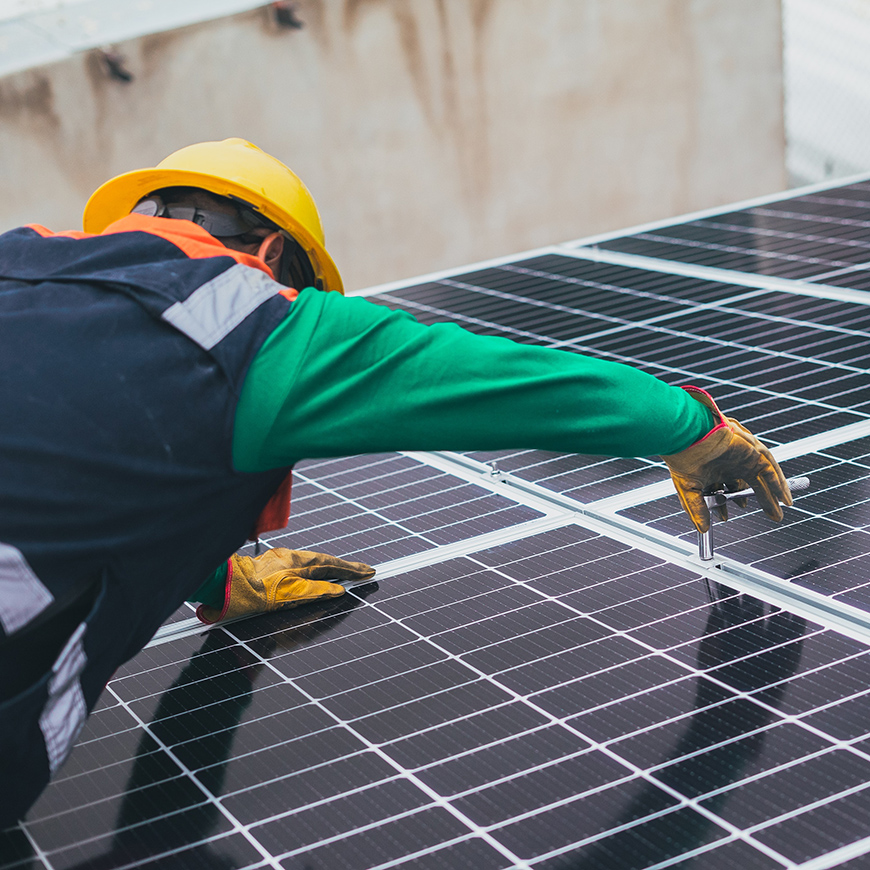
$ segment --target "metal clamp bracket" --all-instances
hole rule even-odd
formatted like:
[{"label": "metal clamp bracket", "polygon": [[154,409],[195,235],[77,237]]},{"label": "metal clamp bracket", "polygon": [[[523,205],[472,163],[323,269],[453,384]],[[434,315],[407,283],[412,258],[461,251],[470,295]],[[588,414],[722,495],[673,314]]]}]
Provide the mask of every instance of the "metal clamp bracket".
[{"label": "metal clamp bracket", "polygon": [[[728,492],[723,489],[704,494],[704,500],[708,508],[712,509],[723,506],[730,500],[745,498],[754,495],[753,489],[749,488],[737,491]],[[707,532],[698,533],[699,557],[701,561],[708,562],[713,560],[712,515],[711,518],[711,525]],[[797,477],[786,480],[791,492],[806,490],[810,487],[810,482],[808,477]]]}]

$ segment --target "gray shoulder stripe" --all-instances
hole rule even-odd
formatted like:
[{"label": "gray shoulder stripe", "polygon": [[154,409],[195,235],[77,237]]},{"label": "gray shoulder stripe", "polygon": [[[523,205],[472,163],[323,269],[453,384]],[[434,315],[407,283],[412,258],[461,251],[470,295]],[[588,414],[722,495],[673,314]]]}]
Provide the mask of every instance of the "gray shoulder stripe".
[{"label": "gray shoulder stripe", "polygon": [[87,714],[87,709],[80,681],[80,676],[88,662],[83,648],[86,624],[82,622],[73,633],[52,668],[53,672],[48,684],[48,698],[39,720],[48,758],[50,771],[52,777],[69,755],[73,744],[84,724]]},{"label": "gray shoulder stripe", "polygon": [[232,267],[198,288],[184,302],[176,302],[163,313],[162,318],[205,349],[210,350],[264,302],[276,295],[284,288],[260,270],[239,264]]},{"label": "gray shoulder stripe", "polygon": [[27,624],[53,602],[54,597],[35,574],[20,551],[13,546],[0,542],[0,621],[7,636]]}]

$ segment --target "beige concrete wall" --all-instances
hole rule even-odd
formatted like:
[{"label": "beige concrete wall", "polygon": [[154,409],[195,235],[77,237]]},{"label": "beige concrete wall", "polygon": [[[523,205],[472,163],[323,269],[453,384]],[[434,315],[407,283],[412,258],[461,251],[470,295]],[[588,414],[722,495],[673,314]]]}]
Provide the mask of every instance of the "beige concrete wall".
[{"label": "beige concrete wall", "polygon": [[785,185],[779,0],[299,0],[303,30],[280,30],[265,9],[118,45],[136,79],[128,85],[108,78],[95,52],[0,79],[0,230],[31,220],[56,228],[78,228],[82,206],[92,189],[112,174],[155,163],[174,148],[203,139],[244,136],[284,160],[304,178],[321,208],[329,248],[352,289],[782,189]]}]

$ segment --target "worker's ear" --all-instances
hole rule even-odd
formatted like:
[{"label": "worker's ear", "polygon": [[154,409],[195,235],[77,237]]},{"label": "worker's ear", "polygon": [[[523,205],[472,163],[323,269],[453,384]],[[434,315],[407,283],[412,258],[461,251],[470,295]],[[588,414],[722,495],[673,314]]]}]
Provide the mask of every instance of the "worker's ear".
[{"label": "worker's ear", "polygon": [[256,255],[261,260],[268,266],[276,277],[279,275],[281,258],[283,253],[285,240],[283,236],[280,232],[276,231],[265,237],[261,243]]}]

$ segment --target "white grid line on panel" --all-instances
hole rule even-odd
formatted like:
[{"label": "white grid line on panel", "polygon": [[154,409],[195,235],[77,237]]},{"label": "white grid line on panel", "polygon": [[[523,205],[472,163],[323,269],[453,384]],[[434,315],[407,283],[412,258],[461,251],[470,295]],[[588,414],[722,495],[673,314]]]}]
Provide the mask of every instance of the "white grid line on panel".
[{"label": "white grid line on panel", "polygon": [[[390,454],[374,456],[364,455],[352,458],[360,460],[358,464],[354,463],[353,470],[360,471],[374,468],[377,472],[367,476],[366,480],[379,480],[394,474],[409,470],[407,466],[397,463],[395,454]],[[295,472],[303,476],[307,471],[318,469],[317,480],[323,482],[335,477],[346,476],[350,470],[345,464],[347,457],[339,458],[328,457],[320,459],[306,460]],[[329,467],[333,465],[338,466],[330,471]]]},{"label": "white grid line on panel", "polygon": [[[368,508],[355,499],[347,496],[320,483],[316,479],[306,478],[308,483],[320,489],[324,492],[336,495],[343,502],[354,506],[367,515],[376,517],[388,525],[404,532],[410,537],[416,537],[430,544],[434,547],[438,547],[438,542],[429,537],[432,532],[416,532],[406,527],[401,520],[392,520],[385,514],[374,508]],[[507,494],[507,501],[514,505],[521,504],[514,498]],[[545,512],[545,516],[553,511]],[[465,481],[471,483],[477,483],[474,481]],[[499,495],[506,496],[503,492]]]},{"label": "white grid line on panel", "polygon": [[642,326],[700,311],[711,310],[740,315],[751,321],[756,320],[793,325],[816,330],[856,336],[866,339],[866,331],[769,314],[757,311],[748,311],[735,307],[740,302],[764,295],[769,290],[760,289],[709,302],[695,302],[675,296],[669,296],[642,291],[630,290],[616,286],[516,265],[504,265],[504,271],[552,280],[556,282],[604,290],[617,293],[649,298],[681,305],[682,310],[639,320],[630,320],[604,315],[592,315],[586,311],[502,291],[493,290],[453,280],[446,280],[441,283],[476,292],[556,310],[609,320],[626,325]]},{"label": "white grid line on panel", "polygon": [[471,324],[488,328],[494,328],[499,331],[520,337],[532,339],[549,347],[558,347],[565,343],[541,334],[485,320],[469,315],[455,313],[448,310],[407,299],[400,296],[393,296],[405,306],[430,313]]},{"label": "white grid line on panel", "polygon": [[866,272],[870,271],[870,263],[862,263],[846,267],[836,269],[813,276],[815,283],[823,284],[826,280],[837,277],[858,272]]},{"label": "white grid line on panel", "polygon": [[[799,233],[792,231],[785,231],[749,225],[744,226],[712,220],[707,220],[703,224],[696,222],[690,222],[682,226],[699,226],[725,230],[725,231],[772,238],[788,239],[800,242],[821,242],[846,247],[853,247],[867,250],[870,257],[870,243],[856,239],[822,236],[810,233]],[[837,219],[828,222],[843,224],[843,220]],[[767,212],[776,214],[775,210],[766,210]],[[870,226],[865,222],[858,222],[866,226]],[[857,206],[858,202],[851,205]]]},{"label": "white grid line on panel", "polygon": [[[555,849],[536,858],[534,863],[539,863],[552,858],[567,854],[583,846],[590,845],[604,840],[613,835],[673,813],[682,808],[688,807],[705,816],[716,825],[731,832],[731,836],[724,836],[716,845],[738,840],[744,841],[757,851],[776,861],[780,862],[787,870],[793,870],[798,866],[759,841],[755,840],[724,820],[717,817],[710,818],[703,808],[695,806],[691,801],[682,801],[676,805],[640,819],[631,821],[609,831],[590,837],[568,846]],[[682,860],[685,856],[681,856],[678,860]]]},{"label": "white grid line on panel", "polygon": [[671,274],[712,282],[745,286],[757,289],[783,292],[797,295],[858,304],[864,306],[870,305],[870,299],[867,292],[806,281],[782,278],[760,274],[741,272],[679,261],[660,259],[641,255],[624,253],[600,248],[581,247],[573,250],[565,249],[558,251],[562,255],[593,262],[604,263],[660,273]]},{"label": "white grid line on panel", "polygon": [[[764,295],[762,290],[733,296],[724,301],[700,303],[689,303],[675,297],[665,297],[650,293],[635,292],[629,295],[646,297],[681,305],[683,310],[635,320],[592,312],[558,303],[554,303],[501,290],[493,289],[454,280],[443,280],[442,284],[471,292],[480,295],[528,305],[535,308],[580,316],[613,324],[613,328],[586,333],[573,339],[549,339],[559,345],[574,341],[597,338],[619,332],[621,328],[644,328],[661,320],[684,316],[700,311],[722,311],[771,322],[782,322],[820,330],[835,331],[843,328],[826,327],[820,324],[732,309],[726,306],[746,299]],[[552,280],[558,282],[614,292],[623,289],[608,285],[523,267],[505,267],[505,271]],[[481,323],[499,328],[507,328],[495,321],[478,320]],[[765,353],[774,353],[752,345],[749,349]],[[413,304],[411,300],[397,295],[393,298]],[[524,333],[541,338],[549,337],[538,333]],[[666,328],[652,331],[671,333]],[[446,309],[433,309],[449,313]],[[697,335],[698,340],[706,337]],[[731,342],[718,342],[725,345]]]},{"label": "white grid line on panel", "polygon": [[[383,525],[396,528],[403,532],[409,537],[420,538],[435,547],[436,542],[430,540],[422,533],[418,533],[404,526],[401,522],[392,520],[378,510],[367,508],[355,499],[342,494],[313,478],[306,477],[303,472],[299,474],[300,479],[323,492],[336,496],[342,502],[358,509],[361,514],[375,517],[382,521]],[[282,532],[270,533],[270,540],[280,536]]]},{"label": "white grid line on panel", "polygon": [[[490,743],[479,745],[427,763],[410,768],[415,772],[420,772],[439,767],[450,762],[474,755],[482,750],[487,750],[536,733],[548,730],[553,727],[553,723],[546,722],[540,725],[494,740]],[[566,754],[510,775],[506,775],[498,780],[488,780],[482,785],[453,794],[452,797],[480,790],[498,782],[507,781],[532,770],[536,770],[575,757],[582,755],[590,750],[592,746],[584,746],[575,752]],[[414,737],[442,727],[446,724],[454,724],[477,715],[482,711],[476,711],[453,720],[449,723],[441,723],[415,732]],[[398,743],[408,738],[400,737],[381,744],[386,747]],[[488,708],[485,712],[515,703],[512,699],[494,707]]]},{"label": "white grid line on panel", "polygon": [[429,847],[408,854],[399,858],[368,868],[368,870],[387,870],[405,863],[416,858],[423,857],[431,855],[457,844],[471,840],[475,838],[475,834],[470,834],[464,836],[446,840],[439,844],[436,848]]},{"label": "white grid line on panel", "polygon": [[[265,866],[269,866],[276,870],[283,870],[275,860],[250,834],[245,826],[240,823],[236,817],[225,809],[211,792],[194,777],[193,773],[159,737],[154,734],[150,726],[130,708],[130,704],[115,693],[110,682],[105,691],[113,695],[118,703],[123,707],[133,720],[137,722],[143,733],[147,733],[159,748],[168,755],[188,779],[203,793],[204,803],[212,804],[217,810],[231,825],[233,829],[226,836],[236,832],[241,833],[250,844],[262,857]],[[178,854],[199,843],[215,842],[215,838],[207,837],[200,841],[185,844],[183,849],[175,848],[168,850],[165,855]],[[101,837],[91,837],[81,842],[90,842]],[[156,856],[152,855],[142,860],[152,860]]]},{"label": "white grid line on panel", "polygon": [[[754,257],[777,261],[793,262],[807,264],[828,264],[840,267],[846,267],[851,264],[846,261],[816,257],[807,257],[800,255],[759,248],[751,248],[712,242],[707,242],[653,233],[640,233],[630,237],[641,240],[675,244],[684,247],[693,248],[697,250],[744,254]],[[691,226],[691,224],[682,224],[678,226]],[[781,237],[785,234],[776,234]]]},{"label": "white grid line on panel", "polygon": [[[506,263],[499,267],[505,272],[548,279],[558,283],[571,284],[585,288],[603,290],[623,296],[629,296],[680,305],[687,309],[694,308],[701,310],[725,304],[734,305],[743,301],[756,298],[769,292],[765,289],[751,287],[743,292],[739,292],[714,302],[704,302],[693,300],[688,297],[669,295],[641,289],[576,277],[520,265],[516,263]],[[742,286],[726,281],[704,282],[726,286],[731,285],[737,287]],[[674,275],[664,270],[654,270],[653,275]],[[587,259],[572,252],[570,259],[580,260]],[[599,261],[589,261],[594,265],[598,265]],[[525,301],[529,297],[518,297]],[[635,271],[651,271],[646,269],[642,270]]]},{"label": "white grid line on panel", "polygon": [[[766,208],[759,206],[752,209],[752,214],[768,217],[816,223],[829,223],[835,226],[850,226],[865,229],[870,229],[870,221],[841,217],[833,217],[826,215]],[[860,201],[830,199],[825,197],[815,197],[813,201],[818,204],[826,201],[833,204],[867,208],[870,203],[860,203]]]},{"label": "white grid line on panel", "polygon": [[684,541],[619,515],[607,513],[534,484],[506,475],[494,479],[488,467],[470,458],[456,454],[412,454],[441,467],[448,466],[454,468],[457,475],[465,473],[498,491],[512,492],[515,499],[522,493],[532,507],[550,504],[576,513],[575,522],[579,525],[695,572],[709,580],[735,587],[777,606],[783,607],[863,642],[870,642],[870,615],[852,606],[833,601],[819,593],[793,585],[761,570],[724,557],[717,557],[711,566],[700,561],[696,548]]},{"label": "white grid line on panel", "polygon": [[[306,854],[311,850],[339,842],[352,836],[369,831],[374,831],[393,822],[408,818],[431,809],[439,804],[434,803],[422,807],[416,808],[381,819],[375,822],[368,823],[355,828],[351,831],[326,838],[310,845],[282,853],[282,859]],[[485,836],[485,832],[481,829],[473,832],[460,839],[467,839],[472,836]],[[514,865],[518,868],[527,868],[530,866],[524,862],[520,862]],[[434,851],[434,847],[420,851],[424,855],[429,854]],[[504,854],[504,848],[499,850]],[[439,849],[444,844],[439,844]]]},{"label": "white grid line on panel", "polygon": [[718,848],[729,844],[738,841],[740,838],[732,837],[725,837],[712,843],[686,852],[682,854],[658,863],[644,869],[647,870],[664,870],[677,864],[701,856]]},{"label": "white grid line on panel", "polygon": [[799,865],[800,870],[828,870],[840,865],[853,858],[861,856],[870,852],[870,836],[840,848]]},{"label": "white grid line on panel", "polygon": [[[860,173],[856,175],[825,181],[748,199],[657,220],[614,231],[609,231],[564,243],[565,247],[570,246],[589,245],[622,237],[704,219],[743,210],[752,209],[770,204],[798,199],[816,193],[870,181],[870,173]],[[855,204],[852,200],[846,201],[830,200],[834,203]]]},{"label": "white grid line on panel", "polygon": [[[611,328],[586,333],[571,339],[555,339],[542,333],[529,332],[467,315],[418,303],[398,295],[394,297],[405,304],[428,309],[434,313],[441,313],[481,325],[507,330],[522,336],[548,340],[555,347],[574,346],[591,340],[618,334],[623,330],[633,328],[646,329],[650,332],[691,338],[721,346],[753,351],[762,355],[780,357],[791,360],[816,362],[813,358],[693,333],[670,329],[666,326],[657,328],[658,323],[683,317],[701,311],[736,314],[746,318],[803,327],[818,331],[867,337],[864,332],[778,316],[765,315],[733,308],[728,306],[744,299],[762,295],[764,291],[737,295],[723,302],[685,304],[682,310],[635,320],[591,312],[498,290],[490,289],[453,280],[444,280],[443,284],[478,294],[529,305],[540,309],[572,314],[613,324]],[[544,277],[588,287],[595,282],[585,282],[580,279],[566,278],[537,270],[516,268],[512,271],[536,277]],[[823,363],[825,368],[864,373],[865,369],[842,363]],[[667,301],[679,303],[679,299],[667,297]],[[612,290],[606,285],[600,285],[601,289]]]},{"label": "white grid line on panel", "polygon": [[[515,302],[544,310],[574,315],[604,322],[617,327],[642,327],[664,318],[682,316],[697,311],[721,308],[721,304],[684,302],[674,297],[666,297],[651,293],[635,291],[629,294],[622,288],[576,278],[564,277],[557,274],[533,269],[504,266],[505,270],[513,273],[548,279],[556,282],[633,296],[682,305],[681,311],[634,320],[594,312],[584,309],[538,299],[510,292],[467,283],[451,279],[444,279],[440,284],[468,291],[480,296],[489,296],[506,301]],[[604,329],[582,335],[583,340],[610,334],[613,329]],[[740,300],[761,295],[763,291],[736,295],[733,299]],[[480,321],[501,328],[505,328],[495,321]],[[406,303],[410,301],[397,294],[393,297]],[[534,333],[527,333],[533,335],[545,336]]]},{"label": "white grid line on panel", "polygon": [[[484,783],[449,795],[449,800],[458,800],[480,792],[492,787],[521,779],[529,775],[555,767],[566,762],[580,758],[600,748],[593,744],[575,752],[547,760],[514,773],[491,779]],[[626,769],[624,776],[611,780],[601,785],[595,786],[573,795],[569,800],[573,800],[602,791],[636,778],[636,773]],[[448,758],[422,768],[414,768],[421,771],[454,760],[454,758]],[[529,811],[535,814],[546,810],[542,808],[535,811]],[[499,744],[493,743],[474,751]],[[543,727],[554,727],[552,723]],[[510,822],[501,822],[499,826]]]},{"label": "white grid line on panel", "polygon": [[[328,760],[302,768],[296,769],[290,773],[261,780],[253,785],[249,785],[232,791],[227,791],[221,794],[220,800],[224,801],[229,798],[244,794],[262,787],[305,774],[315,774],[319,770],[330,766],[339,761],[347,760],[363,754],[368,750],[363,749],[341,755],[336,755]],[[296,739],[301,739],[317,734],[321,734],[334,729],[334,725],[314,731],[309,731],[299,737],[281,744],[271,744],[268,748],[287,745],[292,751],[291,743]],[[330,798],[314,803],[321,803],[354,794],[363,787],[357,787],[334,795]],[[258,754],[256,750],[242,755],[232,755],[232,761]],[[396,775],[378,781],[370,785],[380,784],[402,778]],[[293,812],[298,812],[316,804],[307,804]]]},{"label": "white grid line on panel", "polygon": [[[784,351],[747,344],[739,341],[717,338],[699,333],[671,328],[650,322],[626,322],[625,328],[639,328],[651,333],[681,339],[685,339],[709,345],[713,348],[733,348],[738,350],[752,352],[769,357],[773,360],[784,360],[811,365],[823,370],[840,371],[850,373],[867,374],[866,368],[846,363],[832,362]],[[816,405],[841,412],[847,409],[837,406],[832,406],[820,401],[812,401],[784,392],[768,389],[779,382],[771,380],[764,388],[752,385],[751,389],[778,397],[790,397],[800,403]],[[682,367],[672,367],[650,362],[640,357],[631,357],[595,348],[594,353],[632,361],[636,365],[654,366],[663,370],[697,376]],[[586,341],[607,337],[605,333],[596,333],[558,342],[559,347],[587,347]],[[746,389],[746,385],[740,382],[723,379],[722,383],[727,383]],[[717,380],[714,375],[703,375],[706,379]],[[811,325],[818,331],[825,331],[821,326]],[[865,340],[867,334],[861,334]]]},{"label": "white grid line on panel", "polygon": [[[63,775],[64,768],[61,766],[56,777],[52,779],[52,783],[67,781],[71,781],[78,778],[86,777],[94,772],[94,769],[83,770],[71,775]],[[130,759],[120,758],[116,761],[101,765],[99,769],[104,770],[119,766],[127,762]],[[122,731],[114,731],[111,736],[121,734],[128,730],[137,730],[139,726],[133,726],[133,728]],[[89,741],[76,742],[74,746],[79,747],[95,740]],[[54,813],[44,816],[40,816],[40,819],[51,817]],[[107,738],[103,736],[95,739],[98,740]]]},{"label": "white grid line on panel", "polygon": [[[837,751],[850,751],[849,747],[830,745],[822,749],[794,760],[777,765],[760,772],[735,781],[717,789],[698,795],[697,800],[708,800],[713,797],[733,791],[752,783],[761,781],[767,777],[790,769],[799,767],[809,761],[823,757]],[[728,742],[709,747],[713,749],[735,742],[739,739],[756,735],[782,724],[778,722],[764,728],[756,729]],[[798,809],[784,813],[763,823],[763,827],[789,817],[793,817],[803,812],[806,807],[802,806]],[[850,791],[854,786],[820,800],[824,803],[834,800]],[[659,767],[650,771],[654,775],[659,770],[663,769],[665,765]],[[679,758],[680,762],[691,756]]]},{"label": "white grid line on panel", "polygon": [[799,809],[787,812],[761,823],[747,827],[746,832],[750,835],[756,833],[774,825],[798,816],[809,811],[820,808],[837,800],[866,790],[870,787],[870,783],[863,783],[830,796],[806,803]]},{"label": "white grid line on panel", "polygon": [[[653,779],[646,771],[623,758],[605,745],[593,740],[582,731],[566,720],[577,714],[571,714],[559,717],[534,702],[529,695],[523,695],[472,665],[466,662],[436,642],[437,635],[427,636],[406,625],[400,620],[395,620],[414,633],[423,641],[434,645],[466,668],[478,673],[483,680],[491,683],[510,695],[516,701],[520,701],[546,718],[551,725],[560,725],[590,743],[593,749],[597,749],[644,780],[668,793],[678,801],[678,805],[689,806],[715,823],[728,830],[735,836],[748,840],[742,830],[722,819],[699,805],[696,799],[689,799],[678,791]],[[613,781],[586,791],[580,796],[574,796],[553,802],[492,825],[486,826],[482,829],[495,833],[502,827],[533,817],[574,802],[582,797],[605,790],[618,782],[631,780],[631,775],[617,781]],[[672,807],[665,811],[641,818],[577,842],[568,847],[564,847],[534,858],[535,863],[550,857],[568,852],[582,845],[596,841],[657,817],[678,808]],[[675,662],[686,671],[686,676],[661,684],[668,685],[695,673],[694,669],[681,662]],[[768,853],[777,854],[755,841],[750,841],[752,846]],[[626,696],[631,697],[645,694],[646,689]],[[556,600],[549,596],[538,592],[542,599]],[[625,633],[607,627],[617,635]],[[620,666],[602,669],[603,672]],[[655,650],[649,655],[660,655]],[[369,606],[379,609],[377,603]],[[569,610],[574,609],[562,603]],[[783,860],[781,856],[776,855],[779,860]],[[442,693],[437,691],[433,696]],[[546,691],[557,687],[549,687]],[[735,693],[738,697],[743,693]],[[391,619],[396,619],[386,614]]]},{"label": "white grid line on panel", "polygon": [[[865,185],[861,190],[868,193],[867,199],[855,199],[821,196],[813,197],[813,202],[828,205],[864,208],[870,207],[870,192]],[[831,191],[848,186],[851,182],[846,179],[842,179],[836,184],[830,187]]]},{"label": "white grid line on panel", "polygon": [[[18,827],[23,833],[32,849],[37,861],[41,861],[46,870],[54,870],[54,866],[47,854],[39,845],[36,839],[32,835],[29,830],[26,822],[19,822]],[[24,863],[22,866],[27,867]]]},{"label": "white grid line on panel", "polygon": [[[437,805],[446,810],[469,829],[473,833],[480,836],[501,854],[515,863],[517,870],[532,870],[527,862],[522,861],[508,849],[492,837],[481,827],[451,805],[447,800],[392,758],[377,745],[373,743],[350,724],[332,711],[293,680],[280,672],[268,659],[264,659],[251,649],[247,642],[235,637],[237,641],[253,655],[257,657],[283,681],[305,696],[339,725],[347,729],[367,748],[374,752],[396,770],[400,777],[406,779],[431,799],[433,805]],[[281,857],[312,850],[323,843],[313,843],[303,849],[282,853]],[[388,820],[383,820],[360,829],[379,827]],[[342,839],[354,832],[348,832],[332,839]],[[428,808],[423,806],[413,812],[419,812]],[[273,818],[281,818],[283,814],[278,814]]]},{"label": "white grid line on panel", "polygon": [[[591,742],[593,747],[609,755],[621,764],[629,767],[637,774],[678,798],[683,805],[690,806],[716,823],[730,830],[732,834],[740,838],[749,840],[754,847],[759,848],[780,860],[786,859],[761,844],[744,836],[744,831],[702,807],[698,803],[704,796],[688,799],[677,790],[657,781],[651,772],[638,767],[624,758],[615,750],[610,750],[609,745],[631,735],[623,735],[611,741],[600,742],[592,739],[579,728],[574,726],[566,720],[576,715],[572,713],[562,717],[558,717],[539,706],[531,699],[535,696],[574,682],[570,680],[524,696],[497,679],[497,675],[488,674],[465,661],[460,656],[456,656],[457,660],[465,667],[477,672],[486,680],[497,686],[550,720],[550,724],[558,724],[563,726],[587,741]],[[788,716],[770,705],[760,702],[749,693],[735,689],[727,684],[715,679],[716,677],[699,671],[691,666],[673,658],[638,639],[631,636],[629,630],[614,629],[610,626],[604,625],[613,635],[626,637],[650,651],[647,655],[640,656],[639,659],[655,656],[666,658],[686,671],[685,675],[660,684],[655,688],[660,688],[675,684],[689,678],[703,677],[712,680],[725,688],[737,698],[742,698],[767,709],[773,713],[779,723],[787,721],[821,736],[831,744],[831,748],[840,747],[848,751],[856,751],[844,741],[837,741],[830,736],[802,722],[794,716]],[[489,827],[493,831],[508,824],[551,810],[556,807],[570,803],[576,800],[578,796],[571,797],[537,809]],[[434,645],[450,656],[455,656],[448,649],[438,644],[437,639],[439,633],[427,636],[404,624],[403,620],[395,618],[385,614],[419,636],[420,639]],[[583,711],[584,714],[599,709],[619,703],[633,697],[640,697],[646,694],[650,689],[642,689],[619,698],[615,701],[604,703]],[[543,600],[548,600],[560,604],[566,608],[582,616],[582,612],[572,606],[560,601],[555,597],[531,588],[522,582],[514,580],[518,585],[522,585],[534,592]],[[583,842],[592,842],[618,832],[622,827],[608,831],[584,841],[579,841],[570,847],[553,851],[552,855],[563,854],[567,851],[578,847]],[[505,781],[519,778],[538,768],[542,769],[553,765],[564,759],[544,763],[535,768],[506,777]],[[622,663],[604,668],[597,672],[592,672],[584,676],[591,676],[595,673],[603,673],[609,670],[616,670],[626,663]],[[667,722],[659,722],[647,728],[637,730],[637,734],[654,730]],[[649,821],[654,816],[642,818],[626,824],[625,829],[645,821]],[[584,795],[603,790],[615,784],[611,782],[603,786],[584,792]],[[690,713],[679,716],[673,719],[686,718],[699,711],[695,710]],[[469,794],[496,783],[492,782],[482,787],[469,790]],[[549,852],[547,856],[539,856],[535,858],[535,863],[549,856]],[[706,605],[702,605],[697,608],[690,608],[687,612],[702,608]],[[499,571],[498,567],[488,566],[490,570]],[[771,823],[769,819],[764,826],[758,825],[757,830]],[[786,818],[789,814],[783,814],[778,820]],[[379,609],[377,604],[369,605]],[[790,861],[787,866],[795,866]],[[654,620],[651,624],[662,620]],[[575,754],[581,756],[582,751]],[[462,795],[454,795],[452,799]],[[441,759],[441,763],[448,759]],[[795,811],[795,816],[800,811]],[[779,645],[785,645],[788,641]]]}]

